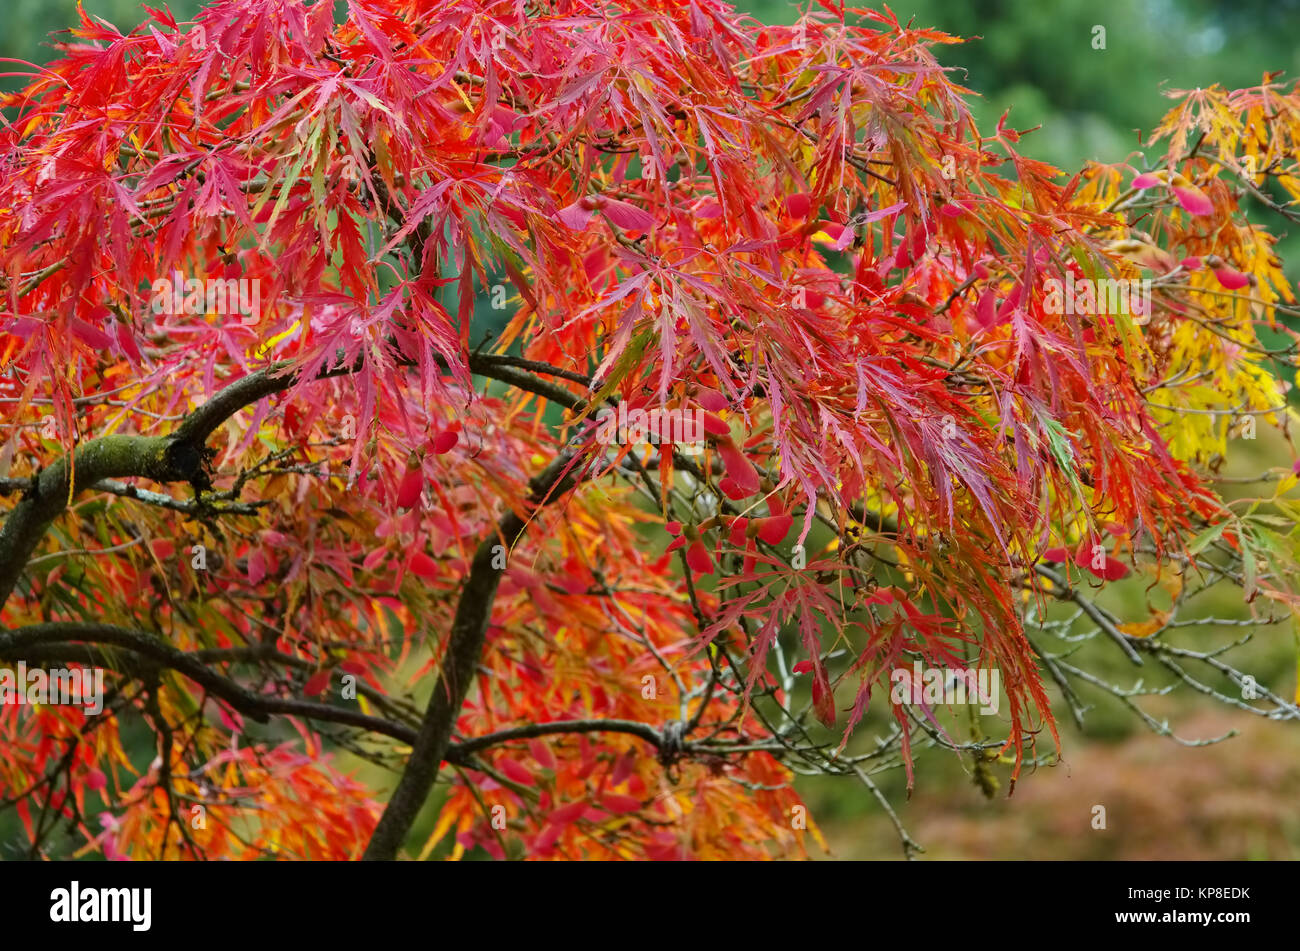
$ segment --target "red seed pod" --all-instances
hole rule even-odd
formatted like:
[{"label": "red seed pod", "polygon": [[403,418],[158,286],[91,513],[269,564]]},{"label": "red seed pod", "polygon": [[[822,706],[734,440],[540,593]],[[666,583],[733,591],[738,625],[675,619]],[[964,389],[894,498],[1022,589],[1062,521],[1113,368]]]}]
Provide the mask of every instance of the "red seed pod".
[{"label": "red seed pod", "polygon": [[411,573],[428,580],[435,580],[438,574],[437,562],[422,551],[416,551],[411,557],[407,567]]},{"label": "red seed pod", "polygon": [[778,544],[785,539],[793,523],[793,518],[788,515],[780,515],[756,520],[758,525],[757,536],[763,541],[769,544]]},{"label": "red seed pod", "polygon": [[697,390],[697,399],[702,408],[710,413],[718,413],[729,408],[729,402],[721,393],[711,388],[702,387]]},{"label": "red seed pod", "polygon": [[712,574],[714,570],[714,564],[706,546],[702,540],[694,540],[687,549],[686,560],[691,569],[701,574]]},{"label": "red seed pod", "polygon": [[702,417],[704,428],[707,434],[717,437],[717,436],[726,437],[730,435],[730,426],[718,416],[710,412],[703,412]]},{"label": "red seed pod", "polygon": [[810,210],[810,196],[806,193],[795,193],[788,196],[784,202],[784,210],[787,216],[794,218],[806,218]]},{"label": "red seed pod", "polygon": [[434,436],[431,442],[431,452],[436,455],[442,455],[447,453],[458,444],[459,434],[453,427],[440,432]]},{"label": "red seed pod", "polygon": [[422,470],[417,462],[417,468],[408,467],[403,476],[398,489],[396,502],[398,507],[408,509],[414,508],[418,505],[424,486],[424,479]]},{"label": "red seed pod", "polygon": [[[728,439],[719,438],[717,442],[718,451],[728,475],[720,484],[720,488],[733,499],[745,498],[756,494],[761,488],[760,480],[757,472],[746,456]],[[739,495],[734,495],[721,483],[729,482]]]},{"label": "red seed pod", "polygon": [[1217,268],[1214,272],[1217,281],[1227,290],[1237,290],[1247,286],[1251,282],[1248,275],[1230,268]]}]

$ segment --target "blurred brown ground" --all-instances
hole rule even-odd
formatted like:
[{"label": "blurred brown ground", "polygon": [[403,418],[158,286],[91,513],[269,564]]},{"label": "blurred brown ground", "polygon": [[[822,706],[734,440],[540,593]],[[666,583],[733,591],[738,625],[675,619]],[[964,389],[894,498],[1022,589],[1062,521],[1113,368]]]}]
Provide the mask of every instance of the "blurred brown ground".
[{"label": "blurred brown ground", "polygon": [[[1300,731],[1290,726],[1219,709],[1171,718],[1171,725],[1185,738],[1216,737],[1236,728],[1240,735],[1209,747],[1189,748],[1147,732],[1113,743],[1081,742],[1077,736],[1067,739],[1062,764],[1023,775],[1014,795],[986,800],[969,782],[949,781],[920,772],[911,801],[894,805],[905,825],[926,850],[921,860],[963,859],[1230,860],[1255,859],[1300,860]],[[899,858],[902,850],[892,826],[873,801],[856,819],[838,818],[820,823],[836,859]],[[1092,829],[1093,805],[1106,806],[1107,829]],[[826,858],[814,847],[813,858]]]}]

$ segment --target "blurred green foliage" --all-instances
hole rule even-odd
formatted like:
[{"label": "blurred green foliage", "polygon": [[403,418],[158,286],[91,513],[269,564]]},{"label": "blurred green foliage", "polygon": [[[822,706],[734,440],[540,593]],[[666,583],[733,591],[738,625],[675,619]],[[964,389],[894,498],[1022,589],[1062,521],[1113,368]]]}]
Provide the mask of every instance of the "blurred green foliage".
[{"label": "blurred green foliage", "polygon": [[[1170,106],[1161,90],[1189,89],[1218,83],[1230,89],[1260,83],[1263,73],[1280,70],[1293,78],[1300,75],[1300,0],[1241,0],[1228,4],[1213,0],[941,0],[893,0],[888,4],[901,20],[968,39],[965,43],[937,48],[939,61],[958,70],[958,79],[980,96],[973,106],[981,128],[1012,107],[1011,125],[1018,130],[1042,125],[1044,130],[1025,141],[1025,153],[1067,169],[1077,168],[1084,159],[1113,162],[1137,146],[1136,129],[1151,129]],[[799,9],[784,0],[741,0],[736,6],[767,22],[793,22]],[[1094,28],[1105,27],[1105,49],[1094,49]]]}]

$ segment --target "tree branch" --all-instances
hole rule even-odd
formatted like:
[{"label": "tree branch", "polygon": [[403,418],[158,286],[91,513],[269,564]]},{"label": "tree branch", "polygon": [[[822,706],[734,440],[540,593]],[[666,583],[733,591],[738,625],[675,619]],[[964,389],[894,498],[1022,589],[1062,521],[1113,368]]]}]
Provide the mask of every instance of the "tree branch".
[{"label": "tree branch", "polygon": [[[411,744],[419,737],[416,729],[405,724],[314,702],[256,694],[205,666],[211,662],[277,660],[301,669],[311,668],[310,662],[282,654],[269,645],[240,648],[220,648],[183,652],[171,647],[155,635],[113,625],[72,622],[53,622],[0,633],[0,660],[34,663],[71,662],[91,666],[108,665],[129,676],[141,678],[164,667],[182,673],[243,714],[263,723],[272,714],[296,716],[355,727]],[[646,723],[619,719],[577,719],[524,724],[447,745],[445,762],[466,766],[476,753],[504,743],[554,734],[621,733],[640,737],[662,754],[670,745],[665,733]],[[104,646],[127,651],[134,656],[129,660],[113,656]],[[680,752],[691,752],[691,744],[681,743]],[[200,668],[212,676],[198,680]]]},{"label": "tree branch", "polygon": [[151,634],[110,624],[78,622],[48,622],[0,633],[0,657],[20,659],[62,659],[54,646],[72,643],[103,644],[123,648],[153,663],[176,671],[228,704],[238,712],[260,723],[267,723],[271,714],[290,715],[356,727],[409,743],[415,740],[417,732],[411,727],[356,711],[315,702],[255,693],[208,667],[201,652],[187,653]]},{"label": "tree branch", "polygon": [[[452,728],[468,691],[484,645],[491,612],[504,567],[500,567],[496,545],[503,544],[511,548],[526,530],[528,520],[513,511],[502,520],[494,533],[484,539],[476,551],[459,600],[441,670],[406,767],[362,857],[366,860],[394,860],[435,782],[442,761],[446,759]],[[577,481],[573,471],[575,459],[563,453],[532,481],[532,491],[525,507],[529,518],[538,509],[567,493]]]},{"label": "tree branch", "polygon": [[[206,480],[203,468],[205,442],[225,420],[269,395],[289,388],[298,380],[290,361],[281,361],[237,379],[188,415],[171,436],[156,437],[115,435],[94,438],[77,448],[72,457],[76,484],[69,487],[69,459],[66,455],[32,479],[22,500],[11,511],[0,529],[0,609],[4,605],[48,528],[79,492],[103,480],[140,476],[160,483],[189,481],[201,486]],[[469,369],[573,408],[585,405],[583,400],[566,389],[492,356],[472,353],[467,356]],[[319,372],[317,380],[353,373],[362,365],[360,360],[351,365],[342,364]],[[145,499],[158,505],[163,497]]]},{"label": "tree branch", "polygon": [[637,721],[613,719],[583,719],[527,724],[505,729],[450,745],[445,758],[447,762],[460,763],[477,752],[502,743],[562,733],[576,734],[598,732],[622,733],[637,736],[659,750],[664,748],[664,736],[651,725]]},{"label": "tree branch", "polygon": [[31,487],[9,514],[0,530],[0,609],[4,605],[48,527],[79,491],[103,479],[116,477],[143,476],[159,482],[178,481],[199,475],[201,471],[201,454],[165,437],[110,435],[91,440],[75,450],[71,467],[66,455],[33,477]]},{"label": "tree branch", "polygon": [[1133,646],[1135,641],[1119,631],[1114,622],[1101,608],[1082,596],[1069,585],[1063,576],[1042,564],[1034,564],[1034,570],[1038,575],[1052,582],[1055,590],[1051,592],[1059,599],[1076,603],[1100,629],[1116,642],[1129,660],[1136,665],[1143,666],[1143,661]]}]

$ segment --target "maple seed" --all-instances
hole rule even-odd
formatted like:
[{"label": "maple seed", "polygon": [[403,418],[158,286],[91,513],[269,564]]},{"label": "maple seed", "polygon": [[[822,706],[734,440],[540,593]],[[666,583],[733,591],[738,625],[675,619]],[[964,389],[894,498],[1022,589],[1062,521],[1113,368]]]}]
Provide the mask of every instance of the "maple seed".
[{"label": "maple seed", "polygon": [[705,431],[708,435],[726,437],[730,435],[730,426],[718,416],[711,412],[704,412],[702,416]]},{"label": "maple seed", "polygon": [[421,461],[416,454],[412,453],[409,459],[397,492],[396,502],[398,509],[412,509],[418,505],[424,486],[424,480]]},{"label": "maple seed", "polygon": [[430,581],[436,580],[438,576],[438,569],[437,562],[422,551],[416,551],[412,555],[408,564],[408,570],[413,574]]},{"label": "maple seed", "polygon": [[701,387],[697,392],[697,399],[703,409],[710,413],[718,414],[730,408],[730,403],[723,395],[716,390],[709,388]]},{"label": "maple seed", "polygon": [[723,462],[727,475],[719,483],[719,488],[730,498],[737,500],[749,497],[760,491],[761,483],[757,472],[746,456],[729,438],[719,437],[717,441],[718,452]]},{"label": "maple seed", "polygon": [[451,451],[458,443],[459,435],[455,429],[448,429],[438,433],[431,442],[431,452],[435,455],[443,455]]},{"label": "maple seed", "polygon": [[824,669],[818,668],[814,673],[814,679],[812,685],[812,695],[814,711],[819,721],[829,728],[834,726],[836,719],[833,694],[826,676]]},{"label": "maple seed", "polygon": [[702,540],[697,539],[691,543],[687,550],[686,559],[689,566],[695,571],[702,574],[712,574],[714,570],[714,564],[707,548]]},{"label": "maple seed", "polygon": [[327,668],[316,673],[304,684],[303,690],[304,696],[318,696],[323,693],[329,686],[331,671]]},{"label": "maple seed", "polygon": [[774,545],[784,541],[793,523],[793,516],[783,515],[754,520],[757,527],[757,536],[764,542]]},{"label": "maple seed", "polygon": [[806,218],[810,210],[810,196],[805,193],[796,193],[787,197],[784,202],[784,210],[786,215],[792,218]]}]

